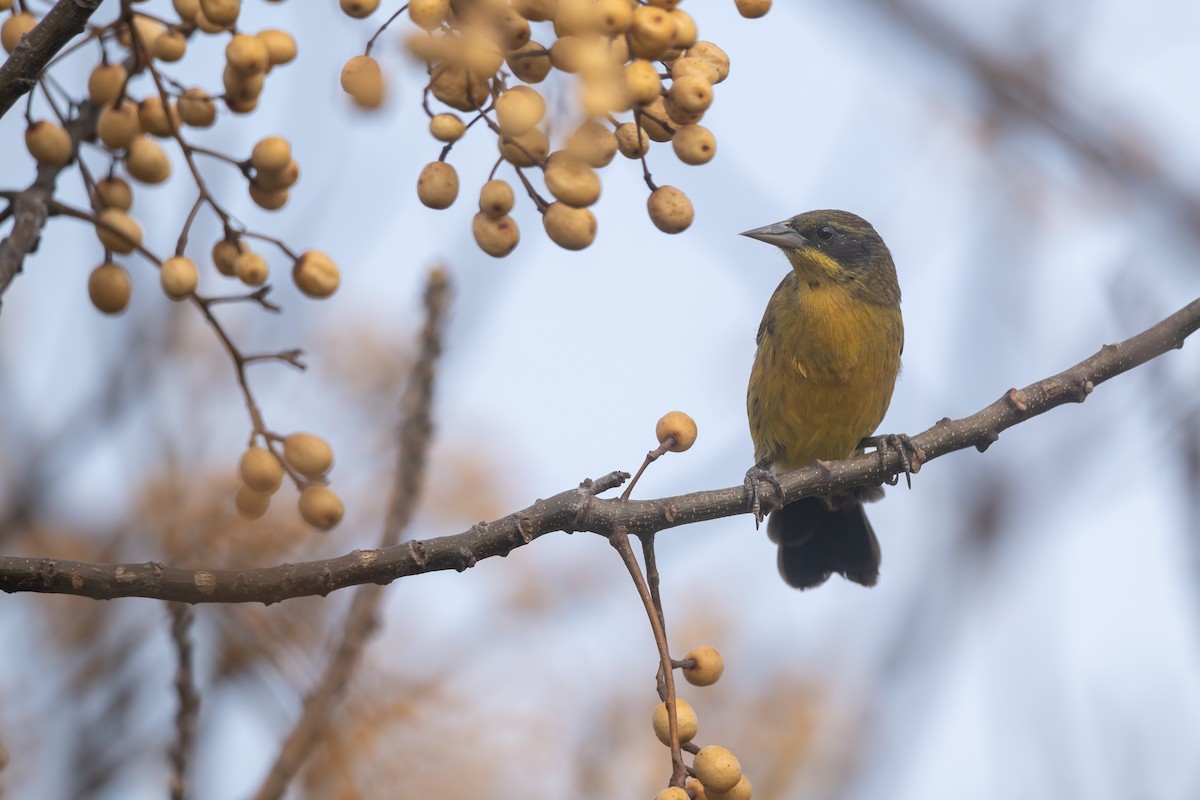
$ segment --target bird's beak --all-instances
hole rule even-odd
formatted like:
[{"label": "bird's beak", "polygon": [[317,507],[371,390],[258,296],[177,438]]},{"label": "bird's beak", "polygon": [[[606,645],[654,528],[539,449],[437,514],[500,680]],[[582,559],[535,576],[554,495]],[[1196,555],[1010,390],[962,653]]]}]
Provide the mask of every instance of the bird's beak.
[{"label": "bird's beak", "polygon": [[781,222],[763,227],[746,231],[739,234],[771,244],[781,248],[796,249],[803,247],[808,243],[807,239],[796,231],[785,222]]}]

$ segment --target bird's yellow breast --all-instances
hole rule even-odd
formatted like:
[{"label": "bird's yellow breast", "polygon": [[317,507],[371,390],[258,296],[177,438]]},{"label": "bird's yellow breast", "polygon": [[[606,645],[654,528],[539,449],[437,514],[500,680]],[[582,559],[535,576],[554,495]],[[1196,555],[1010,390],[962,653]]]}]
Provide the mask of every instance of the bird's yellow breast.
[{"label": "bird's yellow breast", "polygon": [[758,350],[750,378],[747,403],[756,460],[768,460],[780,471],[798,468],[818,459],[828,460],[849,457],[862,438],[872,434],[886,413],[900,366],[903,330],[899,306],[874,303],[855,293],[853,286],[830,280],[828,275],[792,273],[783,280],[768,304],[760,330]]}]

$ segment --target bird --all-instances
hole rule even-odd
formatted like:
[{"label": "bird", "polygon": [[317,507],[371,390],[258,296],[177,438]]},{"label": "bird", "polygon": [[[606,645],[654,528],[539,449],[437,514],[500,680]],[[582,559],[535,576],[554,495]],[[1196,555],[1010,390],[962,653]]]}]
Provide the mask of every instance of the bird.
[{"label": "bird", "polygon": [[[837,210],[816,210],[740,234],[779,247],[792,267],[770,298],[757,333],[757,349],[747,389],[747,413],[756,462],[745,478],[757,501],[757,481],[765,479],[778,486],[778,474],[819,461],[842,459],[863,452],[863,442],[880,424],[888,408],[900,369],[904,338],[900,289],[891,252],[871,224],[855,214]],[[866,587],[877,584],[881,550],[862,504],[882,497],[882,486],[869,486],[808,497],[772,510],[767,521],[768,536],[778,545],[778,567],[786,583],[800,589],[817,588],[835,573]]]}]

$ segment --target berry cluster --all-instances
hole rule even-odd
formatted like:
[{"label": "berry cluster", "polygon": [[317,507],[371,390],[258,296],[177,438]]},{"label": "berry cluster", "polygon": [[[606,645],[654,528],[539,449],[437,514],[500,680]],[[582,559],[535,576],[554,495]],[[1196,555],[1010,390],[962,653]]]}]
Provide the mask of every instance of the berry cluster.
[{"label": "berry cluster", "polygon": [[[264,136],[244,158],[218,152],[195,143],[192,132],[218,123],[220,105],[235,115],[250,114],[257,106],[271,71],[289,63],[297,56],[297,44],[288,32],[272,28],[252,33],[238,28],[241,0],[172,0],[176,19],[166,19],[122,5],[116,20],[94,26],[58,58],[94,47],[99,59],[78,93],[51,75],[57,60],[43,74],[26,107],[26,148],[39,167],[39,182],[76,166],[90,202],[90,209],[75,208],[52,198],[48,213],[82,219],[93,226],[104,254],[88,278],[87,290],[94,307],[106,314],[119,314],[129,306],[133,281],[119,257],[136,253],[158,267],[161,289],[173,301],[189,301],[203,314],[234,361],[251,420],[250,448],[240,463],[243,484],[236,497],[237,510],[250,519],[261,516],[286,471],[301,491],[300,511],[305,520],[322,531],[336,525],[343,513],[341,500],[325,484],[333,453],[324,441],[308,434],[278,435],[268,429],[249,387],[245,368],[252,363],[275,360],[302,368],[299,350],[245,356],[232,341],[213,310],[218,305],[247,302],[273,312],[280,309],[267,299],[273,254],[250,246],[264,244],[283,255],[299,292],[311,298],[328,298],[340,285],[340,270],[330,257],[319,250],[296,251],[274,237],[247,229],[209,190],[200,164],[205,159],[235,168],[244,176],[250,201],[271,212],[285,206],[301,172],[288,140],[279,136]],[[187,167],[185,180],[194,183],[198,196],[180,229],[174,253],[162,258],[144,244],[142,227],[132,213],[137,185],[159,185],[173,178],[171,151],[178,153]],[[184,85],[170,76],[171,65],[187,57],[190,42],[201,36],[223,37],[225,44],[220,92]],[[213,213],[221,225],[222,236],[206,250],[212,275],[204,277],[204,263],[189,253],[188,236],[202,211]],[[0,42],[10,54],[38,22],[25,3],[0,25]],[[239,294],[215,296],[198,292],[202,280],[234,278],[249,289]],[[46,108],[48,117],[35,120],[34,107]],[[11,10],[12,0],[0,0],[0,10]]]},{"label": "berry cluster", "polygon": [[[751,783],[742,773],[739,761],[727,748],[713,745],[698,748],[692,743],[699,730],[698,717],[691,705],[685,701],[677,699],[675,705],[679,742],[695,755],[684,786],[669,786],[658,794],[656,800],[731,800],[750,800],[752,793]],[[684,678],[694,686],[708,686],[713,684],[723,675],[724,663],[720,654],[715,648],[706,646],[691,649],[679,664]],[[653,730],[663,745],[672,746],[666,702],[655,707],[652,717]]]},{"label": "berry cluster", "polygon": [[[598,222],[590,208],[601,194],[600,171],[618,155],[640,161],[650,194],[646,205],[651,220],[662,232],[678,233],[690,227],[694,214],[689,197],[676,187],[655,185],[645,159],[653,143],[670,143],[680,162],[703,165],[716,155],[716,138],[700,123],[714,99],[714,87],[729,75],[729,58],[715,43],[699,40],[696,22],[672,0],[410,0],[402,9],[415,29],[405,41],[409,53],[425,64],[429,77],[424,100],[431,136],[445,144],[438,159],[420,171],[418,198],[429,208],[447,209],[459,196],[459,174],[446,160],[456,142],[480,122],[496,136],[499,158],[482,187],[472,229],[477,244],[492,257],[508,256],[520,241],[519,227],[509,213],[514,203],[513,187],[495,175],[506,162],[540,214],[547,236],[564,249],[579,250],[594,242]],[[360,107],[377,108],[385,98],[384,75],[368,51],[349,60],[342,72],[342,86]],[[535,87],[558,71],[572,92],[564,97],[569,134],[551,144],[547,97]],[[341,0],[342,10],[356,19],[376,11],[378,0]],[[770,0],[736,0],[743,16],[760,17],[770,8]],[[543,189],[530,179],[539,172]],[[448,110],[432,108],[430,97]]]}]

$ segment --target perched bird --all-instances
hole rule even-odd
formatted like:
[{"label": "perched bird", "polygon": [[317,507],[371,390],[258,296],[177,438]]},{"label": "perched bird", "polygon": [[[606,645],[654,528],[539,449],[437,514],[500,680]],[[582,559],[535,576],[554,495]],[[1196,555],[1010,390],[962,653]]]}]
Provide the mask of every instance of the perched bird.
[{"label": "perched bird", "polygon": [[[749,486],[764,478],[776,483],[775,475],[820,460],[842,459],[862,451],[860,443],[874,432],[888,408],[899,370],[903,341],[900,292],[892,257],[881,237],[868,222],[846,211],[818,210],[741,234],[779,247],[792,267],[769,301],[757,334],[757,352],[748,386],[747,409],[757,465],[746,475]],[[881,487],[866,487],[806,498],[770,512],[767,534],[779,545],[778,565],[783,578],[792,586],[803,589],[819,586],[834,572],[867,587],[877,583],[881,550],[861,503],[882,497]]]}]

